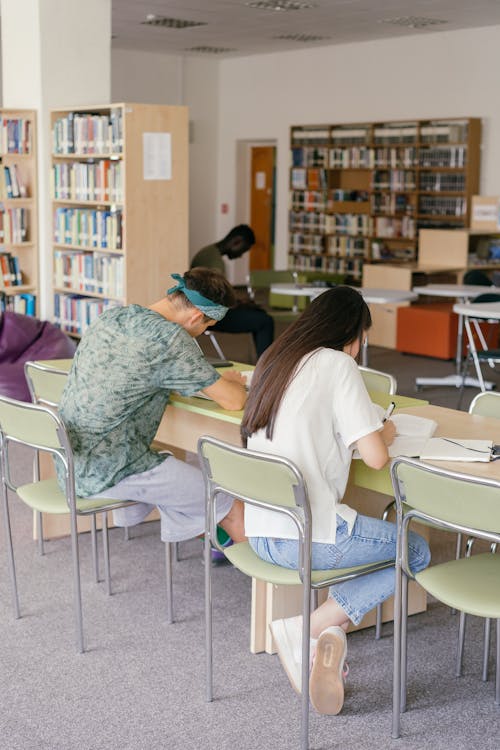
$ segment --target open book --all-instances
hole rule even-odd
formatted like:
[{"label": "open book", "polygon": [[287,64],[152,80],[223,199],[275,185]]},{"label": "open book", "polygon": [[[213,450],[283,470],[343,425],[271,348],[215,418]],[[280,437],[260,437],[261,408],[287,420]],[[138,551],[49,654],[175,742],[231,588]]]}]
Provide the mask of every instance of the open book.
[{"label": "open book", "polygon": [[437,437],[427,440],[421,451],[420,457],[421,459],[453,461],[480,462],[487,462],[491,460],[493,444],[491,440],[471,439]]},{"label": "open book", "polygon": [[[389,456],[394,457],[398,456],[419,457],[422,450],[427,441],[434,433],[437,428],[437,423],[433,420],[413,415],[395,413],[390,418],[396,427],[397,433],[393,443],[388,448]],[[383,408],[374,403],[375,408],[379,414],[382,420],[386,411]],[[360,458],[359,452],[355,450],[353,456],[355,458]]]}]

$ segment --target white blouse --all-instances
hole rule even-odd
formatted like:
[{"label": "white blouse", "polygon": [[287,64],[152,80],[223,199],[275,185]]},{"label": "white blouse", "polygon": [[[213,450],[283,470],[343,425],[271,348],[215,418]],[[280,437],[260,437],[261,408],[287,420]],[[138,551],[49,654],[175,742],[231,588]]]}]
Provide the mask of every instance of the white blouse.
[{"label": "white blouse", "polygon": [[[347,522],[350,534],[356,517],[356,511],[342,503],[348,479],[353,447],[357,440],[382,428],[382,422],[369,396],[355,360],[343,352],[325,348],[321,348],[306,356],[300,362],[283,398],[275,422],[272,441],[267,439],[264,430],[259,430],[248,438],[248,449],[284,456],[294,462],[303,474],[308,491],[312,515],[312,538],[314,542],[335,543],[337,514]],[[297,539],[297,531],[293,522],[284,515],[245,505],[245,535]]]}]

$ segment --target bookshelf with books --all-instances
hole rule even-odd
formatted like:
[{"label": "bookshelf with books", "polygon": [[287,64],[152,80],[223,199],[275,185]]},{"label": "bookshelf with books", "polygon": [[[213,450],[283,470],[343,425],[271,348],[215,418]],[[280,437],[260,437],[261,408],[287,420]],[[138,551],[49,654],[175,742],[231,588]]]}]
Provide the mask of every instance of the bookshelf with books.
[{"label": "bookshelf with books", "polygon": [[291,173],[289,227],[289,266],[296,270],[316,270],[344,275],[352,282],[361,282],[363,262],[414,262],[418,256],[418,233],[421,228],[465,228],[469,223],[471,197],[478,190],[479,180],[481,125],[479,118],[451,118],[393,122],[292,126],[291,131]]},{"label": "bookshelf with books", "polygon": [[36,111],[28,110],[0,109],[0,309],[8,309],[24,314],[35,315],[38,284],[38,258],[37,179]]},{"label": "bookshelf with books", "polygon": [[54,321],[71,336],[79,337],[99,314],[109,307],[133,303],[148,305],[162,297],[170,281],[170,273],[184,271],[188,266],[188,124],[187,107],[120,103],[86,108],[57,110],[51,113],[52,139],[51,181],[53,226]]}]

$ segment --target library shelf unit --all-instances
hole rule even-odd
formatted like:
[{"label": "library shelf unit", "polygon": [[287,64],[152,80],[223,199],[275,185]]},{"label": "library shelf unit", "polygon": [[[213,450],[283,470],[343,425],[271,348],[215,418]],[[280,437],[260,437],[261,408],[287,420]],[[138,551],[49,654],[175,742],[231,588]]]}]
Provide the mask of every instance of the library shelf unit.
[{"label": "library shelf unit", "polygon": [[188,107],[124,103],[79,107],[51,111],[52,145],[51,183],[53,222],[54,322],[72,336],[79,337],[99,314],[109,307],[133,303],[147,305],[161,298],[171,283],[170,274],[184,271],[188,266]]},{"label": "library shelf unit", "polygon": [[32,110],[16,109],[0,109],[0,287],[1,307],[25,314],[35,315],[38,284],[38,241],[36,112]]},{"label": "library shelf unit", "polygon": [[481,120],[477,118],[436,119],[331,125],[304,125],[291,127],[291,156],[289,234],[289,267],[295,270],[315,270],[346,275],[350,280],[360,282],[364,262],[394,262],[415,261],[418,256],[418,231],[423,228],[463,228],[469,225],[471,198],[478,191],[480,160]]}]

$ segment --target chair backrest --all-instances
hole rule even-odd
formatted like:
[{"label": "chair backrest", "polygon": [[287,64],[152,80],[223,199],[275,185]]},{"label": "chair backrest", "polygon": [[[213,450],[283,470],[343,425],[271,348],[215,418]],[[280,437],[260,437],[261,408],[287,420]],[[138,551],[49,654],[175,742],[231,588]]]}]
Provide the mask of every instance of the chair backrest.
[{"label": "chair backrest", "polygon": [[2,442],[11,441],[24,444],[32,448],[44,450],[61,455],[66,454],[69,443],[64,425],[58,415],[47,407],[15,400],[7,397],[0,396],[0,432],[2,436]]},{"label": "chair backrest", "polygon": [[205,478],[214,486],[225,492],[236,495],[242,499],[272,509],[305,507],[308,503],[306,489],[301,473],[292,462],[284,458],[237,447],[210,437],[202,436],[198,442],[198,452]]},{"label": "chair backrest", "polygon": [[359,368],[368,391],[376,391],[386,393],[392,395],[396,393],[397,389],[397,381],[391,374],[381,371],[375,370],[371,368],[360,366]]},{"label": "chair backrest", "polygon": [[492,281],[484,271],[477,269],[471,269],[464,274],[463,279],[463,284],[467,285],[490,286],[492,285]]},{"label": "chair backrest", "polygon": [[29,361],[24,364],[25,375],[33,403],[57,407],[59,404],[63,389],[67,381],[68,372]]},{"label": "chair backrest", "polygon": [[[304,283],[306,279],[306,275],[290,270],[275,270],[271,269],[261,270],[250,270],[247,279],[247,290],[250,297],[254,300],[256,290],[261,289],[269,289],[273,283]],[[275,308],[292,309],[294,302],[292,295],[277,295],[269,292],[267,301],[270,307]],[[308,301],[304,298],[300,298],[298,302],[299,309],[303,309]]]},{"label": "chair backrest", "polygon": [[500,294],[491,292],[487,292],[478,295],[478,296],[473,298],[472,302],[475,303],[500,302]]},{"label": "chair backrest", "polygon": [[478,393],[471,403],[469,409],[469,413],[471,414],[496,418],[500,419],[500,393],[496,392],[486,391]]},{"label": "chair backrest", "polygon": [[454,531],[463,531],[472,535],[490,539],[494,541],[500,541],[500,484],[492,480],[476,477],[446,470],[412,459],[399,457],[392,461],[391,474],[397,505],[401,510],[403,501],[411,507],[411,511],[406,515],[422,518],[427,521],[440,524]]}]

